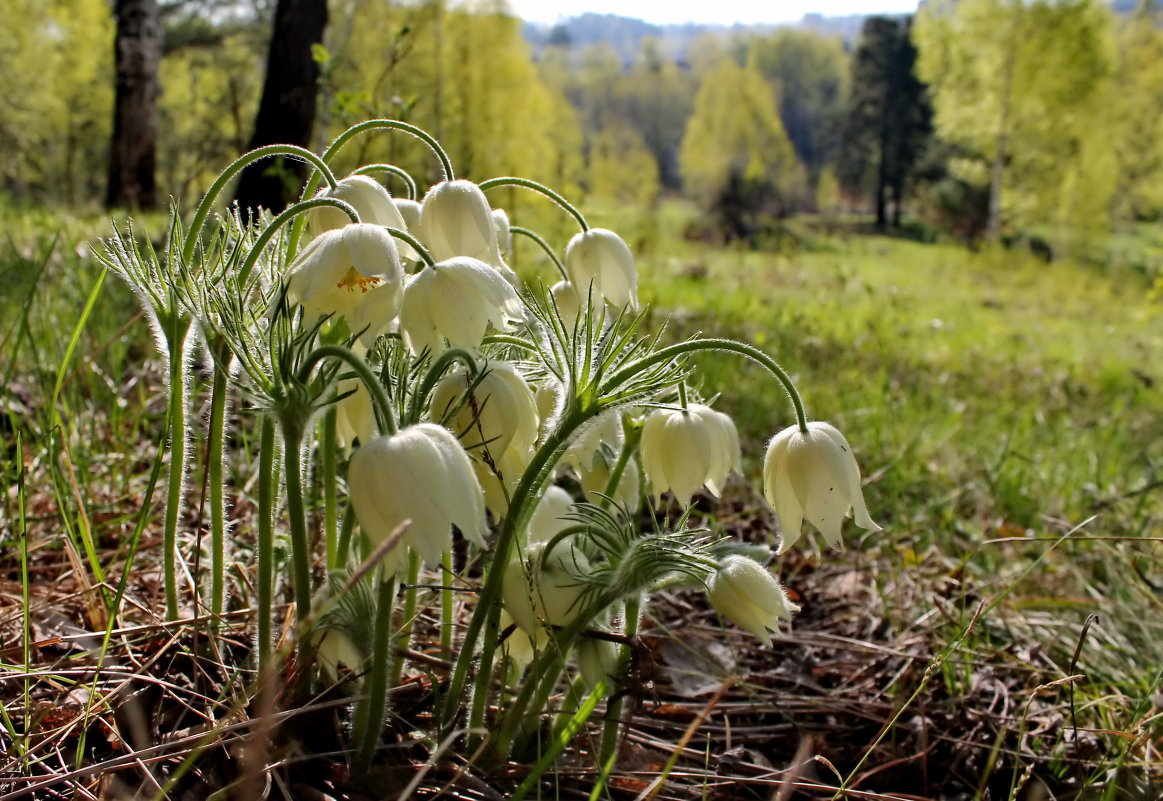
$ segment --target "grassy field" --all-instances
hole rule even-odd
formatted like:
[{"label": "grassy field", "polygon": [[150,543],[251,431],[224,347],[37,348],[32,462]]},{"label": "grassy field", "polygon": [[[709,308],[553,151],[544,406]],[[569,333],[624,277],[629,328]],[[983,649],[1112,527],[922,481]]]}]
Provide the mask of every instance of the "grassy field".
[{"label": "grassy field", "polygon": [[[939,778],[904,781],[898,762],[931,752],[918,744],[917,727],[949,728],[943,752],[933,751],[932,771],[949,770],[980,797],[1036,798],[1034,787],[1053,788],[1054,797],[1157,798],[1163,699],[1163,304],[1148,297],[1150,279],[1128,258],[1115,265],[1046,263],[1026,254],[876,236],[800,219],[761,251],[715,246],[682,239],[692,209],[669,203],[653,215],[630,220],[616,208],[591,214],[592,222],[625,231],[642,245],[641,293],[657,323],[669,316],[673,338],[698,330],[747,339],[772,353],[797,380],[811,416],[839,425],[859,454],[870,511],[885,531],[853,539],[839,556],[815,546],[782,562],[785,581],[802,597],[806,612],[777,647],[813,656],[821,689],[797,716],[793,693],[774,691],[752,643],[728,640],[739,655],[732,697],[774,706],[755,726],[791,722],[812,733],[837,770],[871,792],[935,792]],[[100,273],[84,242],[107,231],[105,222],[0,208],[7,240],[0,244],[0,435],[3,440],[3,647],[7,678],[22,672],[28,645],[98,624],[88,586],[115,581],[157,443],[165,399],[149,331],[128,291],[111,278],[101,289],[87,323],[71,338]],[[700,363],[701,389],[735,417],[743,436],[747,478],[758,479],[764,437],[794,421],[785,396],[761,371],[723,356]],[[719,518],[761,540],[772,519],[755,492],[739,481]],[[40,681],[4,683],[4,730],[25,732],[32,698],[51,697]],[[31,657],[61,687],[74,654],[44,647]],[[669,727],[646,715],[641,747],[679,741],[687,722]],[[779,783],[738,779],[735,797],[767,797]],[[698,797],[702,780],[676,778],[669,797]],[[844,661],[838,638],[864,644],[865,663]],[[663,651],[672,622],[659,615],[651,629]],[[673,702],[701,710],[706,698],[683,698],[672,681]],[[245,488],[249,465],[236,462],[233,486]],[[706,734],[707,760],[728,747]],[[692,777],[702,744],[682,760]],[[820,781],[836,783],[836,776],[817,764]],[[550,274],[529,260],[521,270]]]}]

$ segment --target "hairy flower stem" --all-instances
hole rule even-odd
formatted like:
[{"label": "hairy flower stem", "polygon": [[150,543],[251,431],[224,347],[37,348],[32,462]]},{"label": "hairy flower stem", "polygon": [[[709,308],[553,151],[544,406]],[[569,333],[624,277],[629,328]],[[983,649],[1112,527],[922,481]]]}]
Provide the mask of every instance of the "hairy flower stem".
[{"label": "hairy flower stem", "polygon": [[[421,568],[421,560],[419,554],[415,549],[411,549],[409,555],[409,564],[404,595],[403,612],[400,632],[397,638],[396,647],[397,653],[401,654],[409,646],[416,616],[418,603],[418,581]],[[404,660],[400,654],[394,661],[391,673],[391,686],[398,686],[402,675]]]},{"label": "hairy flower stem", "polygon": [[665,347],[629,364],[607,378],[600,389],[600,394],[618,386],[650,367],[693,353],[704,351],[728,352],[743,356],[763,366],[781,383],[794,407],[799,429],[804,435],[808,434],[807,419],[802,400],[789,375],[766,353],[749,344],[727,339],[708,338],[692,340]]},{"label": "hairy flower stem", "polygon": [[[620,731],[623,714],[624,698],[620,696],[609,703],[602,736],[599,764],[603,765],[614,756],[620,737]],[[632,656],[632,647],[629,643],[636,637],[641,617],[641,596],[626,600],[624,608],[623,636],[627,639],[627,644],[619,647],[618,665],[628,665]]]},{"label": "hairy flower stem", "polygon": [[[464,636],[449,685],[441,718],[441,736],[446,737],[453,731],[460,706],[464,698],[467,677],[482,630],[487,623],[495,630],[498,626],[504,567],[509,560],[517,534],[524,524],[570,437],[588,417],[575,408],[564,415],[557,428],[538,449],[510,498],[509,510],[501,529],[477,604]],[[487,694],[495,652],[482,649],[478,668],[476,692]],[[496,643],[496,630],[492,638]]]},{"label": "hairy flower stem", "polygon": [[378,580],[378,592],[370,671],[367,681],[367,694],[356,713],[354,736],[361,765],[366,769],[372,764],[384,721],[390,678],[394,672],[392,654],[392,616],[396,582],[394,578],[385,578],[381,575]]},{"label": "hairy flower stem", "polygon": [[478,185],[483,192],[495,188],[513,186],[529,189],[543,195],[551,200],[574,218],[583,232],[589,231],[589,226],[585,218],[577,208],[557,192],[537,182],[527,179],[516,177],[500,177],[484,181]]},{"label": "hairy flower stem", "polygon": [[207,458],[208,463],[212,559],[211,563],[210,630],[216,633],[225,605],[226,522],[225,517],[225,488],[223,474],[225,428],[228,394],[228,378],[232,356],[227,350],[224,342],[220,338],[215,344],[215,367],[208,426],[209,448]]},{"label": "hairy flower stem", "polygon": [[[450,159],[437,140],[425,131],[413,125],[398,120],[382,119],[373,119],[354,125],[335,138],[324,152],[322,160],[329,163],[348,141],[360,134],[377,130],[398,130],[422,140],[437,157],[441,164],[444,180],[451,181],[455,178]],[[289,254],[293,257],[305,226],[305,221],[296,221],[292,230],[289,245]],[[308,198],[318,189],[320,179],[318,174],[314,174],[307,181],[301,197]],[[329,185],[335,187],[334,183],[329,180]]]},{"label": "hairy flower stem", "polygon": [[372,398],[377,413],[376,417],[381,434],[391,435],[397,433],[397,424],[392,404],[383,385],[375,375],[364,359],[345,347],[334,345],[322,345],[310,353],[304,360],[299,370],[298,378],[305,384],[309,381],[311,372],[319,362],[328,357],[337,358],[351,367],[367,388]]},{"label": "hairy flower stem", "polygon": [[201,200],[185,236],[182,253],[183,260],[188,264],[193,258],[202,228],[217,197],[229,183],[234,176],[249,164],[262,158],[274,156],[287,155],[305,160],[315,166],[317,171],[312,178],[317,187],[320,175],[333,189],[337,184],[337,180],[325,161],[308,149],[292,145],[275,144],[258,148],[242,155],[220,173]]},{"label": "hairy flower stem", "polygon": [[444,659],[450,659],[452,654],[452,643],[455,596],[452,588],[454,579],[451,550],[447,550],[442,553],[441,570],[441,583],[443,587],[441,594],[440,656]]},{"label": "hairy flower stem", "polygon": [[332,404],[324,414],[320,424],[319,448],[320,452],[320,480],[322,485],[323,503],[323,525],[328,569],[335,569],[341,566],[338,560],[339,546],[337,496],[337,408]]},{"label": "hairy flower stem", "polygon": [[522,235],[538,244],[551,261],[564,281],[568,281],[569,277],[560,259],[546,240],[534,231],[524,227],[513,225],[510,229],[511,234]]},{"label": "hairy flower stem", "polygon": [[284,447],[285,480],[287,497],[287,507],[291,538],[292,579],[296,610],[296,623],[302,629],[310,614],[311,606],[310,577],[310,546],[307,528],[306,509],[304,499],[302,449],[304,435],[302,422],[294,412],[283,415],[280,421],[283,435]]},{"label": "hairy flower stem", "polygon": [[163,567],[167,620],[177,620],[179,612],[179,603],[177,587],[177,529],[182,505],[185,473],[188,456],[188,377],[185,361],[191,322],[174,314],[165,330],[168,354],[169,398],[167,413],[170,431],[170,455],[166,509],[163,532]]},{"label": "hairy flower stem", "polygon": [[277,485],[275,478],[275,421],[268,415],[263,415],[261,425],[259,459],[258,501],[257,586],[257,605],[258,667],[260,676],[266,676],[271,668],[274,567],[274,525]]}]

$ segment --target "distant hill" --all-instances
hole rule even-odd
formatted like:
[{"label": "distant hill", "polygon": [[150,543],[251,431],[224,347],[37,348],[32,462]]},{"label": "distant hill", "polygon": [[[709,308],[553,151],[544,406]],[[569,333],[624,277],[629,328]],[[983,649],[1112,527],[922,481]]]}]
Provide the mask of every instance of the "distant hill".
[{"label": "distant hill", "polygon": [[[662,51],[674,58],[682,58],[693,41],[703,34],[766,33],[780,26],[772,25],[715,25],[690,23],[679,25],[655,25],[639,19],[610,14],[585,13],[562,21],[555,25],[532,23],[525,23],[524,35],[537,52],[550,45],[568,45],[581,48],[603,43],[609,45],[624,62],[630,62],[639,51],[641,41],[648,36],[659,40]],[[827,17],[811,13],[798,23],[791,23],[790,27],[803,27],[828,35],[837,34],[852,42],[859,33],[865,16]]]}]

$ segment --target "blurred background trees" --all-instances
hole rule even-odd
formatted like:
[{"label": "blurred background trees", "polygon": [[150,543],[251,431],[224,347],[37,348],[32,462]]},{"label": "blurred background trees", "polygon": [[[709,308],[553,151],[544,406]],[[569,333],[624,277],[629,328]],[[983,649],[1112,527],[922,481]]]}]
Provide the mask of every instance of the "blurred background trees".
[{"label": "blurred background trees", "polygon": [[[929,0],[914,19],[869,17],[858,35],[830,34],[820,18],[809,27],[741,28],[661,27],[616,17],[587,15],[547,28],[527,25],[508,14],[500,0],[0,0],[7,24],[0,31],[0,145],[18,156],[0,163],[0,193],[17,202],[150,207],[172,196],[189,208],[217,170],[248,147],[279,139],[319,149],[348,124],[376,115],[406,119],[439,135],[464,176],[479,179],[515,172],[651,214],[659,199],[683,195],[700,209],[707,226],[698,234],[757,243],[789,215],[825,211],[833,218],[872,213],[882,227],[913,218],[967,239],[1039,236],[1069,248],[1093,233],[1158,221],[1163,205],[1163,34],[1152,2],[1119,12],[1095,0]],[[420,145],[400,137],[378,135],[362,138],[351,160],[388,160],[432,180],[438,167]],[[244,204],[279,205],[297,190],[302,176],[293,165],[265,165],[237,187]]]}]

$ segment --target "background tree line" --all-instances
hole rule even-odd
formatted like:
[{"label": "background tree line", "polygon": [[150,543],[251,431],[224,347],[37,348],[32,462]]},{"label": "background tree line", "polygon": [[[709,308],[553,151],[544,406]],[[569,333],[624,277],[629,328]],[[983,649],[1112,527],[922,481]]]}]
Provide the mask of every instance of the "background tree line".
[{"label": "background tree line", "polygon": [[[1157,221],[1163,208],[1163,33],[1151,2],[1121,15],[1095,0],[929,0],[915,19],[870,17],[856,42],[799,28],[722,30],[695,36],[600,40],[591,18],[576,44],[566,25],[548,33],[535,55],[521,21],[507,15],[503,3],[412,0],[0,0],[7,24],[0,32],[0,78],[10,90],[0,100],[0,144],[11,156],[0,163],[0,191],[15,200],[78,205],[155,206],[170,196],[189,206],[222,165],[270,135],[318,148],[346,126],[373,115],[407,119],[437,134],[466,178],[521,173],[594,198],[650,209],[661,195],[683,193],[706,210],[704,236],[755,239],[789,213],[874,211],[879,227],[900,226],[903,210],[969,239],[1041,231],[1063,240],[1130,221]],[[352,160],[384,160],[433,179],[435,166],[421,147],[394,137],[368,137]],[[153,165],[127,171],[125,129],[141,122],[150,100],[156,105]],[[262,204],[273,205],[297,187],[296,164],[264,166]],[[122,35],[143,23],[156,51],[125,51]],[[145,87],[134,72],[153,68],[157,84]],[[270,83],[307,84],[310,93]]]}]

